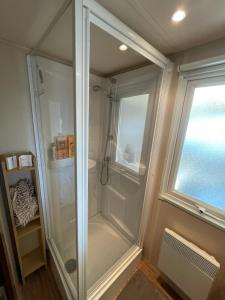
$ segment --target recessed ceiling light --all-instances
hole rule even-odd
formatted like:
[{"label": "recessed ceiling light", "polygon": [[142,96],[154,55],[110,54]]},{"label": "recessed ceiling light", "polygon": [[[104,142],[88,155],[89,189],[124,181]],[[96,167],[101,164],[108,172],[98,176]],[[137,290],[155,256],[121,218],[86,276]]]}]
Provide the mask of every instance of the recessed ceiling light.
[{"label": "recessed ceiling light", "polygon": [[177,10],[172,16],[172,21],[175,22],[181,22],[186,16],[186,14],[184,10]]},{"label": "recessed ceiling light", "polygon": [[124,51],[125,51],[129,48],[124,44],[122,44],[119,46],[119,50]]}]

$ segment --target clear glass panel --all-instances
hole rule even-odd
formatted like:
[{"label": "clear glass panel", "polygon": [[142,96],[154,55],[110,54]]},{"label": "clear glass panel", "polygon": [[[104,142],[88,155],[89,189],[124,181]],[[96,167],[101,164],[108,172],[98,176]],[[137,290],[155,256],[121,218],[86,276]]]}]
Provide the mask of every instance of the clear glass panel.
[{"label": "clear glass panel", "polygon": [[222,210],[225,210],[225,187],[224,183],[225,173],[225,84],[223,85],[219,85],[199,87],[195,89],[192,106],[184,142],[176,180],[175,187],[176,190],[206,203]]},{"label": "clear glass panel", "polygon": [[39,53],[43,53],[52,59],[36,57],[37,74],[40,114],[40,134],[43,153],[46,177],[46,184],[48,200],[50,229],[50,241],[58,253],[57,258],[60,264],[64,266],[62,269],[70,275],[71,281],[70,285],[77,285],[76,234],[76,216],[75,181],[75,166],[74,159],[75,155],[74,116],[73,77],[72,58],[73,33],[72,26],[72,5],[69,5],[63,14],[57,21],[42,41],[38,48]]},{"label": "clear glass panel", "polygon": [[[116,162],[125,167],[139,174],[144,134],[146,117],[148,104],[149,94],[142,94],[134,96],[126,97],[120,99],[119,117],[118,126],[118,132],[116,154]],[[132,128],[132,130],[129,129]]]},{"label": "clear glass panel", "polygon": [[130,48],[123,52],[119,50],[121,42],[91,23],[90,82],[89,119],[90,120],[89,137],[89,215],[87,282],[88,289],[94,284],[137,242],[144,196],[151,145],[151,136],[154,123],[154,109],[157,102],[157,91],[161,78],[161,69],[156,66]]}]

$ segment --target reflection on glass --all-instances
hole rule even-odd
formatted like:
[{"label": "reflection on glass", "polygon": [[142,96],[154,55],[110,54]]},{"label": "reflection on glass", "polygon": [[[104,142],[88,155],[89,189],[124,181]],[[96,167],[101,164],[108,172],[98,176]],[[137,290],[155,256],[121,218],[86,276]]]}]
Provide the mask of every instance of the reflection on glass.
[{"label": "reflection on glass", "polygon": [[157,89],[161,75],[161,70],[130,48],[125,51],[118,50],[121,42],[91,23],[91,44],[90,59],[91,69],[90,73],[89,106],[89,161],[89,197],[88,201],[89,211],[87,281],[88,289],[97,282],[137,241],[144,196],[147,173],[147,169],[151,147],[150,138],[150,129],[154,122],[154,105],[156,101]]},{"label": "reflection on glass", "polygon": [[76,284],[77,269],[76,260],[76,236],[75,215],[76,209],[74,167],[74,124],[73,101],[73,72],[72,67],[46,59],[38,57],[37,62],[39,70],[42,74],[42,85],[40,91],[40,104],[41,132],[45,165],[45,169],[47,178],[47,189],[50,215],[48,216],[51,222],[51,240],[55,246],[65,267],[65,271],[70,274],[73,284]]},{"label": "reflection on glass", "polygon": [[[48,27],[41,39],[31,56],[31,62],[33,82],[31,89],[34,87],[35,99],[35,110],[37,115],[38,129],[38,142],[40,142],[40,163],[44,178],[42,178],[44,198],[46,202],[46,216],[48,228],[48,232],[47,236],[51,253],[55,260],[57,267],[61,269],[60,273],[65,279],[76,299],[77,289],[77,263],[76,250],[77,246],[76,227],[76,197],[75,193],[76,189],[75,166],[75,143],[74,126],[75,122],[74,109],[75,104],[73,90],[74,75],[73,64],[73,49],[74,39],[73,10],[71,0],[67,4],[61,6],[60,1],[53,1],[50,7],[48,1],[44,1],[47,5],[47,10],[52,9],[52,16],[57,15],[50,27]],[[40,54],[40,56],[34,56],[34,52]],[[59,15],[56,11],[60,11]]]},{"label": "reflection on glass", "polygon": [[120,105],[118,127],[117,147],[116,154],[116,162],[125,167],[139,173],[139,168],[141,160],[142,148],[144,135],[145,125],[148,103],[149,94],[145,94],[141,95],[133,96],[122,98],[120,100]]},{"label": "reflection on glass", "polygon": [[222,210],[225,210],[225,187],[224,183],[225,173],[225,85],[216,85],[196,88],[194,94],[193,102],[189,119],[188,125],[184,142],[176,181],[175,188],[178,191],[191,196]]}]

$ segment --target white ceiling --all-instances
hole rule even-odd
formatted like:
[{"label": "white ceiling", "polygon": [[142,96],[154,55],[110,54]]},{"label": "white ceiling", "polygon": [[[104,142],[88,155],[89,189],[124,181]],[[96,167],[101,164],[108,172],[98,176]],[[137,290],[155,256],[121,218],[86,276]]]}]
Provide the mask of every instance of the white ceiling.
[{"label": "white ceiling", "polygon": [[48,26],[55,16],[65,0],[0,0],[0,38],[13,42],[26,47],[34,47],[40,39]]},{"label": "white ceiling", "polygon": [[121,51],[118,49],[121,44],[121,42],[99,28],[95,25],[91,25],[90,37],[90,62],[91,68],[99,73],[104,76],[108,76],[116,73],[122,70],[149,63],[149,61],[141,55],[130,48],[126,51]]},{"label": "white ceiling", "polygon": [[[91,70],[103,76],[118,72],[120,70],[143,64],[148,62],[146,59],[131,49],[129,49],[125,52],[120,51],[118,47],[122,43],[99,28],[94,25],[91,25],[91,30],[90,37],[91,37],[90,58]],[[70,5],[65,12],[52,29],[47,36],[39,48],[40,51],[52,56],[63,59],[67,61],[72,61],[72,10]]]},{"label": "white ceiling", "polygon": [[[169,54],[194,47],[195,46],[207,43],[225,36],[225,0],[121,0],[115,0],[111,1],[105,0],[99,0],[97,1],[110,11],[150,43],[165,54]],[[171,17],[174,11],[181,8],[186,10],[187,15],[183,22],[177,24],[171,23]]]},{"label": "white ceiling", "polygon": [[[165,54],[169,54],[183,50],[221,38],[225,36],[225,0],[115,0],[111,1],[107,0],[99,0],[97,1],[105,7],[145,39]],[[60,9],[68,0],[0,0],[0,38],[31,48],[36,46]],[[53,56],[71,61],[72,57],[72,23],[71,8],[69,7],[64,14],[58,21],[41,45],[41,50]],[[93,67],[101,72],[109,72],[112,67],[117,67],[114,62],[125,62],[124,67],[133,60],[133,64],[141,63],[140,57],[136,57],[134,53],[128,53],[125,60],[118,57],[118,52],[112,52],[113,44],[118,45],[115,41],[95,30],[92,48],[98,50],[91,59]],[[183,8],[187,11],[187,16],[185,20],[179,24],[173,24],[170,17],[177,8]],[[103,54],[107,52],[110,56],[110,60]],[[107,61],[107,66],[111,64],[107,70],[106,63]],[[111,44],[111,55],[109,49]],[[113,53],[117,53],[114,58]]]},{"label": "white ceiling", "polygon": [[72,61],[73,38],[72,33],[73,32],[72,27],[72,10],[71,5],[70,5],[46,37],[42,43],[39,47],[39,51],[40,50],[50,55],[67,60],[68,61]]}]

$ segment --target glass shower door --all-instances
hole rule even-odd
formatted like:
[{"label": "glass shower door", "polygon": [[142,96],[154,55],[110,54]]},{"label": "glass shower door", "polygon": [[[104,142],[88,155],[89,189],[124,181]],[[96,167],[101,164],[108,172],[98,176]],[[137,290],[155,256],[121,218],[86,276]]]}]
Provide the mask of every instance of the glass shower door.
[{"label": "glass shower door", "polygon": [[[134,260],[141,251],[140,232],[148,171],[158,98],[162,75],[161,65],[165,66],[164,58],[157,54],[151,55],[152,47],[142,41],[146,48],[138,47],[139,38],[135,41],[135,33],[126,38],[128,45],[125,53],[119,50],[128,29],[120,23],[93,1],[77,0],[64,7],[64,13],[47,33],[40,46],[40,50],[55,55],[56,60],[51,60],[41,57],[33,58],[36,75],[35,106],[38,145],[42,171],[41,178],[44,194],[44,200],[47,204],[46,219],[49,226],[47,237],[50,250],[57,263],[64,282],[72,291],[73,298],[78,293],[78,300],[97,299],[97,294],[108,275],[111,283],[116,280],[116,270],[122,270],[120,265],[124,260],[132,262],[130,257]],[[67,43],[72,36],[72,28],[76,34],[71,43]],[[62,56],[67,64],[55,61]],[[54,47],[54,43],[60,40],[60,48]],[[73,8],[76,19],[72,18]],[[151,56],[157,65],[150,61]],[[121,27],[121,32],[115,28]],[[90,74],[88,69],[90,59]],[[72,50],[73,42],[76,46]],[[115,27],[111,23],[116,22]],[[90,54],[88,52],[90,42]],[[72,62],[76,69],[72,68]]]},{"label": "glass shower door", "polygon": [[73,62],[73,44],[76,38],[74,34],[73,14],[74,6],[77,5],[77,1],[67,1],[60,4],[60,1],[56,4],[60,7],[53,21],[49,20],[50,23],[32,54],[28,59],[28,65],[34,122],[35,136],[42,194],[45,210],[46,237],[51,256],[56,266],[58,280],[61,280],[65,291],[69,298],[78,298],[78,285],[77,224],[77,200],[76,193],[77,189],[76,166],[76,138],[75,129],[76,117],[75,115],[76,97],[74,90],[74,84],[75,80]]},{"label": "glass shower door", "polygon": [[47,214],[47,218],[49,226],[48,231],[48,241],[51,248],[58,260],[61,268],[72,289],[76,292],[77,280],[76,235],[76,209],[75,186],[75,164],[74,160],[75,152],[74,121],[73,78],[73,67],[41,57],[35,57],[36,74],[38,91],[37,110],[39,122],[39,132],[42,160],[43,181],[45,188],[46,202],[48,207]]},{"label": "glass shower door", "polygon": [[97,25],[90,23],[90,60],[89,103],[89,162],[94,162],[89,167],[88,177],[89,183],[88,203],[89,211],[87,271],[87,286],[90,293],[96,289],[118,262],[122,260],[132,248],[138,247],[138,243],[148,170],[149,161],[152,144],[152,138],[155,121],[155,112],[158,101],[158,93],[162,76],[162,70],[140,54],[130,48],[123,52],[119,50],[121,41],[112,36]]}]

